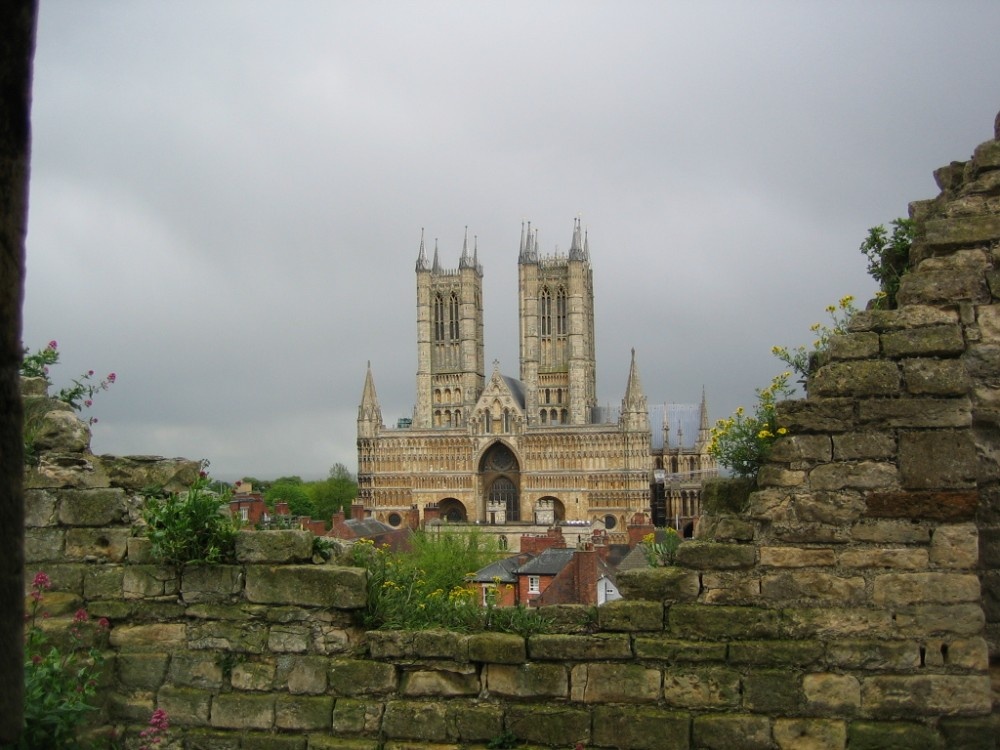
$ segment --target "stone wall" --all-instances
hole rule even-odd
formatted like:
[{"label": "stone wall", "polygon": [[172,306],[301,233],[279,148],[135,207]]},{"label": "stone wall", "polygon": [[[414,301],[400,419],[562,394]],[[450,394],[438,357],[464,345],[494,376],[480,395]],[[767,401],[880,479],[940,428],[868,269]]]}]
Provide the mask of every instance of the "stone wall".
[{"label": "stone wall", "polygon": [[27,473],[26,544],[29,576],[44,569],[56,583],[54,628],[80,606],[110,620],[109,667],[103,687],[102,723],[125,732],[130,746],[155,706],[166,709],[185,748],[223,749],[438,748],[479,745],[502,739],[549,747],[587,746],[649,750],[803,748],[838,750],[901,748],[995,748],[999,729],[990,680],[990,649],[1000,656],[1000,488],[997,381],[1000,377],[1000,275],[1000,141],[989,141],[968,161],[938,171],[942,196],[910,207],[919,229],[911,271],[902,281],[899,310],[861,312],[812,375],[808,399],[781,404],[780,418],[791,434],[778,442],[756,492],[734,503],[722,492],[706,492],[707,511],[696,540],[680,546],[676,567],[630,571],[618,577],[624,599],[599,608],[545,607],[558,632],[528,637],[435,632],[366,632],[357,624],[366,584],[359,569],[312,564],[310,537],[300,532],[243,533],[236,565],[173,569],[155,565],[137,528],[143,486],[189,484],[198,468],[192,461],[92,456],[85,433],[73,439],[73,422],[57,414],[39,466]]}]

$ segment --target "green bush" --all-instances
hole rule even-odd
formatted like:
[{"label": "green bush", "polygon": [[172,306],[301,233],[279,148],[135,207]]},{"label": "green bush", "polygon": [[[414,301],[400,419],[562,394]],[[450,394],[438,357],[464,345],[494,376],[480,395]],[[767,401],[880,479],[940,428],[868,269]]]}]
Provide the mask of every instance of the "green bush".
[{"label": "green bush", "polygon": [[161,498],[149,497],[143,514],[147,525],[145,531],[152,544],[153,555],[162,562],[179,566],[194,563],[227,563],[235,560],[235,542],[237,527],[228,509],[228,493],[216,494],[207,488],[207,479],[201,478],[186,492]]}]

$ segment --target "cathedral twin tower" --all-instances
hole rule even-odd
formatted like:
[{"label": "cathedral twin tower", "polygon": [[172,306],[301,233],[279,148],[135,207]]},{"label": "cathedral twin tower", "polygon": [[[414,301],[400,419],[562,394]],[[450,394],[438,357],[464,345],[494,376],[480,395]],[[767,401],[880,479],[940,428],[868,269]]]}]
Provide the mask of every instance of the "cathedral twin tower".
[{"label": "cathedral twin tower", "polygon": [[505,526],[513,524],[547,526],[560,521],[595,522],[609,529],[628,522],[636,512],[649,512],[652,461],[649,413],[633,357],[620,414],[614,418],[597,408],[593,281],[588,240],[576,219],[568,255],[540,256],[537,231],[523,226],[518,259],[520,371],[518,380],[501,374],[496,366],[488,381],[484,364],[483,273],[475,243],[470,253],[467,235],[456,270],[441,268],[437,246],[429,263],[422,237],[417,258],[417,400],[412,420],[401,420],[394,430],[384,427],[370,366],[367,373],[358,417],[359,499],[377,519],[394,526],[416,526],[437,519]]}]

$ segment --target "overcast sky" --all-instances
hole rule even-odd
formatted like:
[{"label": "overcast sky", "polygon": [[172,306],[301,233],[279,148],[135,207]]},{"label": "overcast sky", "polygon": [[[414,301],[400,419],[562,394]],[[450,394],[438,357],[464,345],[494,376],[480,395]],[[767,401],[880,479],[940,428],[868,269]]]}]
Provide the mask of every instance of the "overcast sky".
[{"label": "overcast sky", "polygon": [[118,373],[118,382],[95,401],[94,452],[208,458],[218,479],[296,474],[319,479],[338,461],[356,470],[356,420],[367,360],[371,361],[385,422],[410,415],[415,399],[415,264],[422,227],[445,267],[457,267],[466,225],[484,269],[486,361],[518,376],[516,266],[522,220],[539,228],[542,253],[567,252],[576,216],[588,230],[595,284],[599,400],[620,404],[633,346],[649,403],[698,401],[704,386],[713,421],[752,399],[783,365],[770,355],[771,345],[808,343],[825,306],[850,293],[865,302],[875,290],[858,247],[868,227],[906,214],[908,202],[937,195],[931,173],[990,138],[1000,99],[1000,2],[941,2],[332,2],[43,0],[35,61],[32,165],[24,340],[32,350],[58,339],[63,363],[52,373],[58,386],[85,369]]}]

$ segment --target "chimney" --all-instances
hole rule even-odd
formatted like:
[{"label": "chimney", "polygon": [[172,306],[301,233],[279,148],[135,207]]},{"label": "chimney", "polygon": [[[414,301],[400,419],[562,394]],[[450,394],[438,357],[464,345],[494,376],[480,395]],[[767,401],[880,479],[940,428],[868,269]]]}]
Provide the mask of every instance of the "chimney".
[{"label": "chimney", "polygon": [[598,555],[591,544],[585,544],[583,548],[576,550],[573,556],[575,596],[575,602],[588,605],[596,605],[598,601],[597,592],[598,568]]},{"label": "chimney", "polygon": [[435,504],[429,504],[424,507],[424,523],[425,527],[429,522],[440,520],[440,508]]},{"label": "chimney", "polygon": [[655,533],[655,527],[644,513],[638,512],[632,518],[627,527],[627,531],[629,540],[629,548],[631,549],[638,545],[646,535]]},{"label": "chimney", "polygon": [[352,520],[365,520],[366,516],[365,511],[365,506],[361,503],[355,503],[351,505],[351,516]]},{"label": "chimney", "polygon": [[288,503],[283,501],[275,503],[275,515],[281,515],[286,516],[290,515],[290,511]]}]

